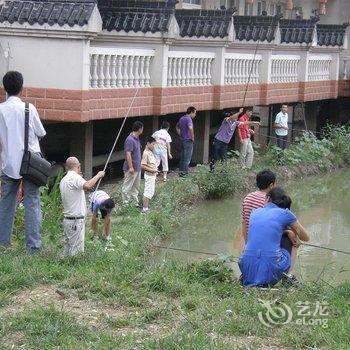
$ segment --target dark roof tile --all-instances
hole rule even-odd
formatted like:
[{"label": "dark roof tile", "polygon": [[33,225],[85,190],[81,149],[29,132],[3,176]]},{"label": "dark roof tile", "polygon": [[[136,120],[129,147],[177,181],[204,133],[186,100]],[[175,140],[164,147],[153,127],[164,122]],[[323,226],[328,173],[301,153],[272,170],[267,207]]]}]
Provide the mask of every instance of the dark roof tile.
[{"label": "dark roof tile", "polygon": [[346,35],[346,29],[349,25],[349,23],[345,23],[342,25],[334,25],[318,24],[317,27],[317,35],[318,45],[321,46],[343,46],[345,37]]},{"label": "dark roof tile", "polygon": [[228,36],[229,32],[228,32],[234,9],[229,10],[176,10],[175,16],[180,28],[180,36],[185,37],[211,37],[216,38],[218,37],[223,38]]},{"label": "dark roof tile", "polygon": [[236,37],[236,39],[240,41],[244,40],[251,41],[264,41],[271,42],[275,39],[275,35],[280,15],[272,17],[273,16],[234,16],[234,26]]},{"label": "dark roof tile", "polygon": [[151,32],[153,33],[158,32],[166,32],[168,28],[168,24],[170,19],[171,13],[169,12],[160,12],[146,11],[145,8],[142,12],[136,11],[131,11],[128,9],[121,9],[117,12],[110,12],[102,13],[103,29],[110,31],[117,30],[115,31],[120,31],[124,30],[126,32],[134,31],[135,32],[144,32],[142,33]]},{"label": "dark roof tile", "polygon": [[32,25],[37,23],[41,25],[46,24],[52,25],[57,24],[61,26],[67,24],[72,27],[75,25],[83,26],[87,24],[92,14],[93,10],[96,5],[95,0],[34,0],[28,1],[10,0],[6,0],[4,4],[0,6],[0,23],[7,22],[11,23],[11,24],[16,22],[20,24],[28,23]]},{"label": "dark roof tile", "polygon": [[304,43],[308,44],[312,42],[316,23],[320,19],[316,17],[311,17],[313,18],[307,20],[297,19],[281,19],[280,22],[281,42],[284,43],[293,43],[293,44],[297,43],[301,44]]}]

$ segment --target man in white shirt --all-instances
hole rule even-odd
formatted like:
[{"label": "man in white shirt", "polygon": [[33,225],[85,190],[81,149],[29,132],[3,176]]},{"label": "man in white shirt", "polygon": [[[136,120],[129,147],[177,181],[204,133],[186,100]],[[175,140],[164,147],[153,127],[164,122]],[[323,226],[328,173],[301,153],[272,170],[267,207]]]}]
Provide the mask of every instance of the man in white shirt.
[{"label": "man in white shirt", "polygon": [[[0,210],[0,246],[6,246],[10,244],[15,212],[17,204],[16,198],[19,186],[22,179],[20,175],[20,169],[24,152],[25,107],[25,103],[21,101],[19,96],[23,87],[23,77],[21,73],[14,71],[9,71],[3,78],[3,85],[8,97],[6,102],[0,104],[0,145],[2,150],[1,157],[2,164]],[[24,194],[25,220],[25,229],[26,247],[28,251],[35,251],[41,248],[41,224],[42,218],[40,204],[39,187],[29,181],[23,180]],[[46,134],[36,109],[32,104],[29,104],[29,133],[28,148],[30,152],[40,153],[39,139],[45,136]]]},{"label": "man in white shirt", "polygon": [[63,177],[60,183],[60,189],[64,211],[64,222],[63,220],[65,245],[64,255],[73,256],[84,251],[85,225],[86,207],[85,190],[89,190],[93,188],[100,178],[104,177],[105,172],[101,171],[87,182],[81,175],[81,165],[79,161],[76,157],[69,157],[66,161],[67,174]]},{"label": "man in white shirt", "polygon": [[277,146],[282,149],[285,149],[287,144],[288,132],[288,106],[287,104],[283,104],[281,108],[281,110],[276,116],[274,126],[277,139]]}]

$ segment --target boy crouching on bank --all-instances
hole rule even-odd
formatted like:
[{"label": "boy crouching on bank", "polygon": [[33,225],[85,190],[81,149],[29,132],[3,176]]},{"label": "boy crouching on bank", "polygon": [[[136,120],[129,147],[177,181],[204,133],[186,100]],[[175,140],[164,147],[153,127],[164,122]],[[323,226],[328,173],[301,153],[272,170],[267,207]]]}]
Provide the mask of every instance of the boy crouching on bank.
[{"label": "boy crouching on bank", "polygon": [[145,181],[143,199],[143,206],[142,213],[147,214],[149,211],[149,200],[151,200],[154,194],[155,190],[155,186],[157,170],[156,161],[152,151],[156,142],[156,141],[153,137],[149,136],[147,139],[147,143],[144,150],[141,163],[141,168],[145,171],[144,176]]}]

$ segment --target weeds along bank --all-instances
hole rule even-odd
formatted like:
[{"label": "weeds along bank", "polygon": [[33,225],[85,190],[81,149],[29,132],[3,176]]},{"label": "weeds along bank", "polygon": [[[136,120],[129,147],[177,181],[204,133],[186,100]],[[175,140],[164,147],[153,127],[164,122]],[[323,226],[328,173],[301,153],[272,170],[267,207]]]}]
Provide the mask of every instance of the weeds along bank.
[{"label": "weeds along bank", "polygon": [[[62,212],[57,183],[49,194],[47,189],[43,190],[42,201],[44,217],[43,227],[44,251],[37,255],[28,255],[22,250],[23,212],[17,215],[15,236],[13,249],[0,252],[0,344],[5,344],[14,334],[19,336],[17,347],[24,345],[30,349],[59,347],[65,349],[79,348],[94,349],[116,348],[127,349],[224,349],[237,347],[266,348],[280,347],[296,348],[317,347],[347,349],[350,342],[350,283],[335,287],[320,282],[307,284],[294,291],[282,289],[265,292],[256,290],[246,294],[234,278],[231,270],[221,260],[208,260],[188,265],[172,262],[154,264],[152,245],[163,236],[173,232],[191,207],[204,198],[218,198],[244,189],[246,185],[242,178],[255,176],[241,170],[234,159],[225,164],[217,164],[215,172],[211,174],[206,166],[198,167],[191,177],[184,179],[173,179],[157,190],[150,215],[142,215],[133,207],[124,207],[119,209],[112,225],[114,252],[103,243],[86,239],[86,254],[75,259],[59,260],[62,249]],[[273,146],[260,157],[252,173],[263,168],[272,168],[279,174],[287,170],[297,176],[310,170],[319,172],[347,164],[350,152],[350,131],[344,127],[336,130],[330,128],[327,139],[321,141],[308,134],[302,137],[283,154]],[[270,329],[258,321],[258,313],[265,311],[258,299],[275,300],[277,304],[283,302],[296,314],[298,302],[327,302],[329,313],[328,327],[311,326],[303,327],[295,323],[284,324],[276,321]],[[74,296],[84,307],[97,310],[96,321],[93,326],[67,307]],[[44,285],[54,289],[50,297],[43,295],[30,302],[30,290],[40,290]],[[19,298],[22,293],[24,301]]]}]

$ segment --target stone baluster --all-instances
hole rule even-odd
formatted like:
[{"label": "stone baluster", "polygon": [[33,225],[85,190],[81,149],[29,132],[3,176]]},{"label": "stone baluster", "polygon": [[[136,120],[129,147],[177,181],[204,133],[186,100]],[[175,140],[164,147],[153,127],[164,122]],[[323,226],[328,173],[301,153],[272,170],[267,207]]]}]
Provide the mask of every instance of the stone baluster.
[{"label": "stone baluster", "polygon": [[98,85],[99,88],[103,88],[104,86],[105,79],[104,76],[104,60],[105,56],[103,55],[99,55],[98,66]]},{"label": "stone baluster", "polygon": [[190,58],[186,58],[185,61],[185,86],[189,86],[190,84]]},{"label": "stone baluster", "polygon": [[140,87],[145,87],[145,56],[141,56],[140,59],[140,78],[139,76],[140,82]]},{"label": "stone baluster", "polygon": [[226,83],[230,84],[234,84],[233,83],[235,77],[234,76],[234,60],[232,59],[228,59],[227,62],[228,67],[227,68],[228,74],[227,72],[228,76],[228,82]]},{"label": "stone baluster", "polygon": [[118,88],[121,88],[123,85],[123,77],[122,72],[123,60],[123,56],[119,55],[117,57],[117,64],[116,68],[117,74],[117,84],[116,84]]},{"label": "stone baluster", "polygon": [[105,58],[105,80],[104,87],[106,88],[110,88],[111,84],[110,65],[111,67],[111,57],[110,55],[106,55]]},{"label": "stone baluster", "polygon": [[192,87],[194,84],[195,77],[194,74],[195,65],[194,62],[194,58],[191,58],[190,61],[190,81],[189,83]]},{"label": "stone baluster", "polygon": [[203,70],[204,66],[204,58],[200,58],[199,61],[199,85],[204,85],[204,77],[203,73],[204,69]]},{"label": "stone baluster", "polygon": [[276,61],[277,60],[273,59],[271,61],[271,82],[274,83],[275,83],[276,69]]},{"label": "stone baluster", "polygon": [[207,79],[207,85],[212,85],[212,64],[214,59],[212,58],[208,58],[207,61],[207,75],[206,73]]},{"label": "stone baluster", "polygon": [[242,60],[240,59],[235,59],[236,73],[236,84],[240,84],[241,80],[241,70]]},{"label": "stone baluster", "polygon": [[170,57],[168,57],[168,64],[167,81],[167,86],[172,86],[172,58]]},{"label": "stone baluster", "polygon": [[172,79],[171,86],[176,86],[177,82],[177,60],[174,56],[172,59],[171,57],[172,63]]},{"label": "stone baluster", "polygon": [[116,66],[117,56],[115,55],[111,55],[111,75],[110,86],[111,88],[115,88],[117,87],[117,83]]},{"label": "stone baluster", "polygon": [[199,85],[199,58],[195,58],[194,71],[195,72],[194,77],[195,77],[194,80],[194,85]]},{"label": "stone baluster", "polygon": [[132,56],[129,56],[128,73],[128,86],[130,87],[134,87],[134,56],[130,55]]},{"label": "stone baluster", "polygon": [[123,63],[122,82],[122,86],[124,87],[128,87],[128,66],[129,56],[125,55],[123,57]]},{"label": "stone baluster", "polygon": [[91,57],[91,64],[92,68],[91,79],[91,87],[93,88],[97,88],[98,86],[98,55],[96,54],[92,54]]},{"label": "stone baluster", "polygon": [[139,70],[140,56],[135,56],[134,63],[134,86],[136,87],[140,87],[140,75]]},{"label": "stone baluster", "polygon": [[238,63],[238,84],[241,84],[243,81],[243,61],[244,63],[243,59],[239,59],[237,63]]},{"label": "stone baluster", "polygon": [[257,83],[255,84],[259,83],[259,65],[260,61],[259,60],[255,60],[254,63],[254,83]]},{"label": "stone baluster", "polygon": [[204,79],[203,80],[203,85],[207,85],[211,84],[209,82],[209,74],[208,70],[209,62],[209,58],[204,58],[203,67],[204,74],[203,75]]},{"label": "stone baluster", "polygon": [[240,64],[240,60],[238,59],[233,59],[234,72],[234,76],[233,83],[235,84],[239,84],[239,78],[240,70],[239,68]]},{"label": "stone baluster", "polygon": [[229,76],[230,78],[229,72],[229,68],[228,70],[229,64],[229,60],[227,59],[225,59],[225,69],[224,80],[224,84],[228,84],[229,82]]},{"label": "stone baluster", "polygon": [[179,65],[180,69],[179,70],[180,74],[179,77],[180,79],[179,84],[180,82],[179,86],[184,86],[185,84],[184,78],[185,74],[185,64],[184,60],[186,59],[183,58],[179,58]]},{"label": "stone baluster", "polygon": [[175,63],[176,73],[176,82],[175,86],[180,86],[181,84],[181,59],[177,57],[174,58],[175,62],[173,63]]},{"label": "stone baluster", "polygon": [[146,56],[145,63],[145,85],[146,87],[150,87],[150,66],[151,56]]}]

